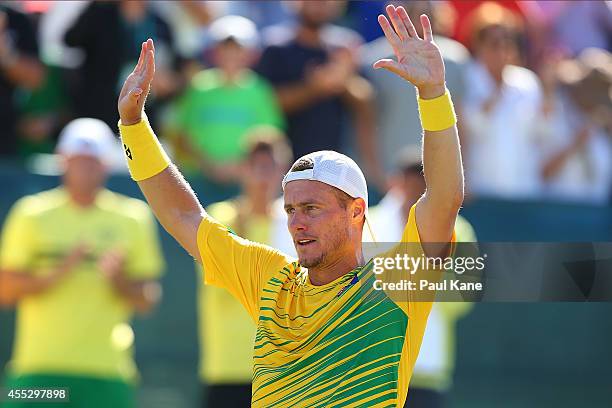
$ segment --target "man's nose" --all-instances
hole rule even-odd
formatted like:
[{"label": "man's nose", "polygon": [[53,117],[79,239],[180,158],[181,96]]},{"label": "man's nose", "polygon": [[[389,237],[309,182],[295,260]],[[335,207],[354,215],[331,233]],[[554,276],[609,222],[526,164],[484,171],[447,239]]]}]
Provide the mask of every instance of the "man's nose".
[{"label": "man's nose", "polygon": [[294,213],[289,215],[288,218],[288,225],[290,230],[295,231],[303,231],[307,229],[307,225],[306,225],[304,216],[302,215],[300,211],[295,211]]}]

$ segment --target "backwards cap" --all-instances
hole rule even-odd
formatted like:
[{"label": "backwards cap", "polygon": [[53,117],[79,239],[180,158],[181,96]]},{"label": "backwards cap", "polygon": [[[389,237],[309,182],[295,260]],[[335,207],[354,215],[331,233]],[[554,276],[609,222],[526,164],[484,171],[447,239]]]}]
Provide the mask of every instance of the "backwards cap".
[{"label": "backwards cap", "polygon": [[359,166],[350,157],[334,151],[318,151],[306,155],[297,160],[296,163],[304,159],[312,161],[313,167],[309,169],[294,171],[289,171],[284,177],[282,183],[283,191],[287,183],[297,180],[312,180],[321,182],[334,187],[344,192],[354,198],[362,198],[365,202],[365,214],[367,217],[368,211],[368,193],[366,180]]}]

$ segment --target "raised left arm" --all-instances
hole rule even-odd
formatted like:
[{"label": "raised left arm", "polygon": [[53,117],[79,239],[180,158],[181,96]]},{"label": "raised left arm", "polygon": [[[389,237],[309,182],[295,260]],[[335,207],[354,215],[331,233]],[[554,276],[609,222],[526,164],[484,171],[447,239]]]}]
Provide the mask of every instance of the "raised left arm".
[{"label": "raised left arm", "polygon": [[423,40],[419,37],[404,8],[390,5],[386,8],[390,21],[382,14],[378,19],[387,39],[393,48],[397,61],[386,59],[375,62],[374,68],[384,68],[404,78],[418,89],[421,118],[424,130],[423,158],[426,192],[418,201],[416,207],[416,220],[422,242],[446,243],[450,241],[458,211],[463,201],[463,173],[459,140],[453,113],[446,96],[444,65],[440,51],[433,41],[431,23],[426,15],[421,15],[420,21],[423,27]]}]

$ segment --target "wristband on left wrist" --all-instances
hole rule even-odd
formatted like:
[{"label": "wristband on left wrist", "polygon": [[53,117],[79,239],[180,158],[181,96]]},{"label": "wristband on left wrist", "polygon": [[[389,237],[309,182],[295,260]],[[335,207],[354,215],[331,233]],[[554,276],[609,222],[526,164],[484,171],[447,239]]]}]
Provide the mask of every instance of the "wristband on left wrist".
[{"label": "wristband on left wrist", "polygon": [[419,113],[423,130],[428,131],[439,131],[447,129],[455,125],[456,123],[456,115],[450,94],[446,88],[445,91],[442,95],[432,99],[422,99],[419,95],[418,99]]}]

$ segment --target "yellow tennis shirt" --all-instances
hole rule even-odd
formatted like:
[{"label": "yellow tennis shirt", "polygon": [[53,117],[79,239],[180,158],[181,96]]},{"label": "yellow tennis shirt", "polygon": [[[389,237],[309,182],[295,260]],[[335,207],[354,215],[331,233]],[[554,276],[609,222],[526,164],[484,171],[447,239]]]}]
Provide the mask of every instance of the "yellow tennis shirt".
[{"label": "yellow tennis shirt", "polygon": [[128,323],[133,310],[115,291],[96,266],[100,255],[111,249],[120,248],[126,252],[126,272],[128,277],[136,280],[157,278],[163,266],[163,261],[157,238],[157,231],[151,212],[143,202],[104,190],[99,193],[92,207],[81,208],[72,203],[63,187],[21,198],[14,206],[6,221],[3,231],[0,252],[0,267],[6,270],[45,276],[78,244],[84,241],[91,249],[91,253],[56,285],[45,292],[25,297],[18,302],[14,347],[9,369],[16,374],[47,373],[80,375],[131,380],[138,374],[132,356],[133,333]]},{"label": "yellow tennis shirt", "polygon": [[[354,270],[326,285],[314,286],[309,282],[308,271],[294,260],[274,249],[239,237],[208,215],[203,220],[198,231],[198,245],[205,271],[205,282],[224,287],[241,302],[257,326],[253,357],[252,407],[400,407],[404,404],[412,371],[419,350],[432,302],[393,301],[384,291],[374,290],[374,276],[371,262]],[[413,206],[402,238],[404,242],[420,242]],[[420,253],[408,254],[417,257],[424,253]]]}]

